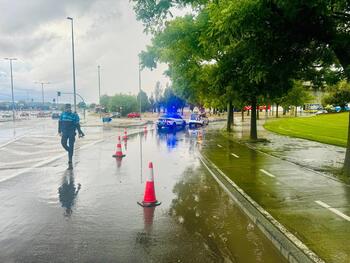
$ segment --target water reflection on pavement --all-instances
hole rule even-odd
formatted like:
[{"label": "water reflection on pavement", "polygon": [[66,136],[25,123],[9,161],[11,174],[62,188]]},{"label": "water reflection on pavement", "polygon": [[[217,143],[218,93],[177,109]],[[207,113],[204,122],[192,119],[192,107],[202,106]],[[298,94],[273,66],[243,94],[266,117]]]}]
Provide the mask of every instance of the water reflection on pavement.
[{"label": "water reflection on pavement", "polygon": [[[66,160],[61,159],[45,166],[28,171],[25,175],[0,184],[0,197],[3,201],[0,205],[0,262],[201,262],[285,262],[273,246],[222,190],[197,159],[196,151],[205,144],[205,131],[184,131],[173,133],[160,133],[149,131],[140,135],[129,136],[129,140],[123,143],[122,151],[127,156],[120,160],[112,158],[117,140],[117,136],[77,152],[75,158],[75,168],[73,172],[65,170]],[[157,199],[163,203],[155,208],[141,208],[136,202],[142,200],[146,175],[150,172],[147,165],[150,160],[154,163],[155,182]]]}]

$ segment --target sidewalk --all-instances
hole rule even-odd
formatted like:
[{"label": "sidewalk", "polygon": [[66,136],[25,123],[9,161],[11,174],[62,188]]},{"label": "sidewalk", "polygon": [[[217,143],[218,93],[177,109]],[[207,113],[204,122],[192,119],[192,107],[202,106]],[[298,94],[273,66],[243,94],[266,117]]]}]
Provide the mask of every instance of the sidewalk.
[{"label": "sidewalk", "polygon": [[247,194],[314,252],[327,262],[350,262],[350,247],[347,240],[350,235],[350,186],[321,175],[315,172],[305,169],[300,166],[257,151],[246,146],[225,138],[219,131],[209,130],[205,136],[205,144],[201,153],[212,162]]},{"label": "sidewalk", "polygon": [[[257,124],[258,126],[258,137],[266,139],[268,141],[264,141],[255,143],[248,143],[249,146],[256,149],[277,157],[313,170],[321,172],[335,178],[335,176],[343,166],[345,154],[345,148],[337,146],[325,144],[319,142],[281,135],[265,130],[263,126],[266,120],[264,115],[261,117]],[[249,139],[250,127],[250,119],[245,116],[245,120],[242,125],[241,118],[236,115],[235,121],[235,125],[233,129],[233,139],[246,141]],[[271,115],[267,118],[270,119]]]}]

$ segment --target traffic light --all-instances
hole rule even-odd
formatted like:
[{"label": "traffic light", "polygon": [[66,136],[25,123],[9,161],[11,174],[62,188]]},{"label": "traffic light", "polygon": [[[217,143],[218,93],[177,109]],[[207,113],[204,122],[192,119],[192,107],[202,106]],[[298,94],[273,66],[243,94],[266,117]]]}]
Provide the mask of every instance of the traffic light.
[{"label": "traffic light", "polygon": [[59,91],[57,91],[57,96],[61,96],[61,92]]}]

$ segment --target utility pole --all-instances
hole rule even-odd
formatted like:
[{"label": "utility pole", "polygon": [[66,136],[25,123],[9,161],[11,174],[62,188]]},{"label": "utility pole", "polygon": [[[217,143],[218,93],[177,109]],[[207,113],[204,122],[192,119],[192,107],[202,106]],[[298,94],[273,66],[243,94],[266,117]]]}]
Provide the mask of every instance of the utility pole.
[{"label": "utility pole", "polygon": [[139,103],[140,119],[141,119],[142,106],[141,97],[141,61],[139,56]]},{"label": "utility pole", "polygon": [[14,95],[13,78],[12,61],[14,61],[18,59],[16,58],[4,58],[5,60],[9,60],[10,64],[10,68],[11,80],[11,87],[12,101],[12,105],[13,119],[13,123],[15,120],[15,108]]},{"label": "utility pole", "polygon": [[98,65],[98,90],[99,94],[98,92],[99,96],[99,105],[101,105],[101,86],[100,71],[100,65]]},{"label": "utility pole", "polygon": [[66,18],[71,21],[71,25],[72,43],[72,52],[73,70],[73,85],[74,103],[74,111],[77,112],[76,97],[76,84],[75,67],[75,59],[74,42],[74,33],[73,18],[69,17]]},{"label": "utility pole", "polygon": [[44,85],[49,84],[51,83],[49,82],[35,82],[33,83],[40,84],[41,84],[42,98],[42,104],[44,108],[45,99],[44,98]]},{"label": "utility pole", "polygon": [[99,111],[100,119],[102,118],[102,114],[101,99],[101,86],[100,71],[100,65],[98,65],[98,87],[99,101],[98,99],[99,103],[98,102],[99,106]]}]

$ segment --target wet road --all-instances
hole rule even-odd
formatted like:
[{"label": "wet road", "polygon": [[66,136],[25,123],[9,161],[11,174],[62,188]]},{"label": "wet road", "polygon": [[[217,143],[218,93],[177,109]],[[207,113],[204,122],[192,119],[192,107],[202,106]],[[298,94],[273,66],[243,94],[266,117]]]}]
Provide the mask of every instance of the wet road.
[{"label": "wet road", "polygon": [[[144,134],[130,136],[128,142],[122,146],[127,156],[119,162],[112,158],[115,148],[117,131],[96,132],[90,143],[86,143],[76,153],[74,164],[75,168],[73,172],[66,171],[66,156],[34,167],[32,163],[23,165],[25,171],[0,182],[0,262],[192,262],[285,262],[282,257],[273,246],[217,184],[198,159],[196,154],[203,141],[194,133],[185,131],[174,134],[158,134],[154,130]],[[142,199],[149,161],[153,160],[157,198],[163,203],[155,208],[142,208],[136,204]],[[16,146],[19,153],[24,145],[16,142],[2,149],[11,149]],[[53,137],[49,140],[54,151],[58,139]],[[25,158],[19,155],[16,159],[9,158],[8,162],[19,162]],[[62,152],[47,153],[56,156]],[[33,151],[37,150],[35,146],[31,146]],[[0,179],[7,175],[2,173]]]}]

